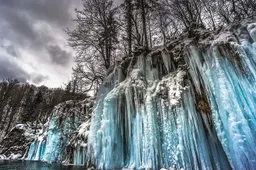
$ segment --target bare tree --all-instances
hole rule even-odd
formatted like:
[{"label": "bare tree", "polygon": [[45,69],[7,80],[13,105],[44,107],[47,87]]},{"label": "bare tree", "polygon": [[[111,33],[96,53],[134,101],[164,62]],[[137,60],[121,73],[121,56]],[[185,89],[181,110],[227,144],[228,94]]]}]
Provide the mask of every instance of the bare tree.
[{"label": "bare tree", "polygon": [[77,63],[74,69],[74,73],[77,78],[88,87],[83,90],[89,91],[99,83],[101,83],[107,71],[110,67],[114,63],[115,59],[113,54],[115,50],[115,46],[117,43],[117,22],[115,17],[117,10],[113,5],[113,0],[83,0],[83,8],[81,11],[76,9],[77,18],[74,20],[77,22],[77,26],[73,31],[67,30],[69,37],[69,45],[75,49],[77,53],[75,60],[76,64]]},{"label": "bare tree", "polygon": [[126,16],[125,16],[127,23],[127,28],[128,44],[128,56],[131,57],[132,55],[132,26],[133,28],[132,23],[132,16],[133,18],[132,14],[133,16],[132,11],[133,11],[132,6],[131,0],[125,0]]},{"label": "bare tree", "polygon": [[[112,0],[83,0],[83,11],[76,10],[77,16],[76,20],[77,26],[75,30],[71,31],[67,31],[70,36],[69,41],[70,45],[78,52],[75,59],[76,65],[73,69],[73,74],[77,81],[77,85],[81,91],[89,91],[93,89],[96,91],[106,75],[106,71],[114,64],[117,45],[120,53],[125,56],[134,57],[133,53],[141,52],[135,48],[143,46],[145,51],[156,45],[162,44],[166,45],[170,39],[185,31],[193,36],[194,30],[200,28],[204,28],[212,30],[216,30],[223,25],[238,21],[244,18],[255,16],[256,4],[256,0],[124,0],[124,3],[118,8],[121,12],[117,14],[117,7],[114,7]],[[116,19],[118,15],[119,20]]]}]

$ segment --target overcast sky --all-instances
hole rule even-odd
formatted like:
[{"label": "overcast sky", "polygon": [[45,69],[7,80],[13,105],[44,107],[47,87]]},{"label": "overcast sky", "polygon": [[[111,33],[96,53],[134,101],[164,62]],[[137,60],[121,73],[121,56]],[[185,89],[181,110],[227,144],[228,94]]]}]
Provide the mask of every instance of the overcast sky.
[{"label": "overcast sky", "polygon": [[[0,0],[0,79],[12,78],[16,78],[23,82],[28,82],[37,85],[45,85],[51,87],[59,87],[65,83],[70,79],[73,64],[73,58],[74,52],[67,45],[67,36],[63,29],[68,28],[74,28],[75,23],[71,21],[75,17],[74,8],[81,9],[81,0]],[[116,0],[117,2],[122,0]]]}]

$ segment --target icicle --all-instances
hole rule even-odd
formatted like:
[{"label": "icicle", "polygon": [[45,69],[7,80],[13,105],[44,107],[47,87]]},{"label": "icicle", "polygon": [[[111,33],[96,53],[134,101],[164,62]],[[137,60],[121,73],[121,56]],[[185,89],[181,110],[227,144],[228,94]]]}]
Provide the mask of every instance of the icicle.
[{"label": "icicle", "polygon": [[[124,81],[109,89],[103,87],[104,93],[100,96],[94,111],[88,144],[88,161],[94,164],[100,169],[110,169],[126,167],[129,168],[151,168],[156,169],[160,168],[187,169],[229,169],[230,167],[226,156],[222,148],[218,142],[217,135],[208,137],[203,124],[203,119],[197,111],[191,88],[183,86],[186,74],[186,72],[181,70],[169,73],[168,75],[155,76],[149,73],[153,71],[157,68],[151,67],[153,55],[139,58],[135,67]],[[159,77],[164,77],[160,80],[159,81]]]},{"label": "icicle", "polygon": [[[256,119],[255,115],[256,111],[255,103],[256,101],[256,91],[255,84],[256,76],[255,72],[256,50],[254,46],[246,41],[243,41],[241,45],[234,44],[232,48],[227,50],[233,50],[223,53],[217,44],[213,46],[205,53],[201,53],[197,48],[193,47],[190,48],[191,54],[189,58],[190,68],[190,74],[200,78],[196,84],[199,84],[200,80],[206,87],[207,93],[212,109],[212,114],[218,137],[223,147],[233,169],[250,169],[256,166],[256,150],[254,149],[256,146],[256,131],[255,133]],[[203,56],[203,62],[199,59]]]}]

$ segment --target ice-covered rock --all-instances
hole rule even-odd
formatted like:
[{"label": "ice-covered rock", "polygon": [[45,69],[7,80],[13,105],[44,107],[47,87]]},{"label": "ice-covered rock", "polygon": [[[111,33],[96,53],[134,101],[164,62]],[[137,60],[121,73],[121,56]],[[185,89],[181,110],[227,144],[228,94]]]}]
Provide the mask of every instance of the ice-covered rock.
[{"label": "ice-covered rock", "polygon": [[6,159],[15,160],[22,158],[22,155],[20,154],[15,154],[13,153]]},{"label": "ice-covered rock", "polygon": [[78,129],[78,131],[70,141],[69,144],[72,156],[72,163],[76,165],[83,165],[85,164],[87,149],[87,145],[89,132],[90,124],[90,119],[80,125]]},{"label": "ice-covered rock", "polygon": [[[87,151],[84,155],[87,165],[94,165],[100,169],[130,168],[141,169],[158,169],[163,168],[172,169],[253,169],[256,165],[256,119],[255,115],[256,111],[256,67],[255,28],[254,23],[248,21],[243,25],[231,26],[216,35],[207,32],[197,31],[198,37],[182,38],[170,43],[167,47],[162,47],[147,53],[143,53],[132,60],[128,70],[119,66],[106,78],[101,89],[93,112],[87,146]],[[121,73],[127,76],[117,76]],[[127,77],[122,80],[118,77]],[[87,130],[83,134],[88,135]]]},{"label": "ice-covered rock", "polygon": [[39,134],[31,145],[28,153],[27,160],[38,160],[50,162],[58,162],[60,163],[67,160],[68,163],[70,155],[67,150],[68,145],[70,139],[71,139],[81,123],[86,120],[90,117],[89,113],[92,106],[91,100],[87,99],[83,101],[68,101],[60,104],[55,107],[52,112],[52,116],[49,119],[47,126],[44,131]]}]

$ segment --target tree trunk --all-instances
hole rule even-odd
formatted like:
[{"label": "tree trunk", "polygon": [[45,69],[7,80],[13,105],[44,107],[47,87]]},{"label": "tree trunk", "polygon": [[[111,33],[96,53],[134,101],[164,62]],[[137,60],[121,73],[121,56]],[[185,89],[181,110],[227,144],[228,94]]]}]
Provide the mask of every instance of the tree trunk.
[{"label": "tree trunk", "polygon": [[147,50],[148,48],[148,41],[147,34],[146,19],[145,4],[145,0],[141,0],[141,11],[142,21],[143,31],[144,37],[143,35],[144,39],[144,45],[146,48]]},{"label": "tree trunk", "polygon": [[128,20],[127,26],[128,42],[128,56],[131,57],[132,55],[132,7],[131,0],[126,0],[127,8],[127,22]]}]

